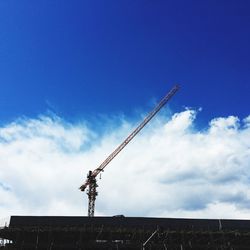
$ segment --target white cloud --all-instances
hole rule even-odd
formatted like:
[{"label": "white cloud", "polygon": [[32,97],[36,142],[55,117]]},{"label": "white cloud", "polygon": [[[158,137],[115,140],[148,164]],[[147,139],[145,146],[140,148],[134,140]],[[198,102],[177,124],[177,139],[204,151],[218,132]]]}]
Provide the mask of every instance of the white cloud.
[{"label": "white cloud", "polygon": [[[162,115],[153,120],[109,165],[98,182],[99,186],[96,207],[96,214],[103,215],[123,214],[127,216],[149,216],[211,218],[250,218],[250,115],[241,121],[235,116],[214,118],[210,123],[208,129],[199,131],[195,128],[196,110],[186,110],[180,113],[175,114],[168,120]],[[88,170],[96,168],[115,147],[128,135],[134,124],[125,121],[118,126],[112,124],[112,131],[108,130],[97,139],[96,133],[83,124],[72,124],[53,116],[43,116],[36,119],[20,119],[12,123],[0,128],[0,217],[17,214],[38,215],[86,215],[87,207],[87,196],[77,190],[85,179]],[[110,126],[110,121],[106,123]]]}]

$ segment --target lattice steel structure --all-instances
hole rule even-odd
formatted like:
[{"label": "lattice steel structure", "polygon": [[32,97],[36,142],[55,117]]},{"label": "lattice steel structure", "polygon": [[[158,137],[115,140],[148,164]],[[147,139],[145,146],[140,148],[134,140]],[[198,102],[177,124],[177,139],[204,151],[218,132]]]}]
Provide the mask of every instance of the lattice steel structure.
[{"label": "lattice steel structure", "polygon": [[87,187],[89,188],[87,195],[88,193],[88,214],[89,218],[94,216],[95,207],[95,203],[96,197],[98,193],[96,191],[97,184],[96,183],[96,178],[104,169],[126,146],[150,121],[161,109],[175,94],[178,91],[179,87],[178,85],[175,85],[162,99],[156,106],[144,119],[133,131],[105,160],[93,171],[89,171],[89,173],[85,182],[81,185],[79,189],[84,192]]}]

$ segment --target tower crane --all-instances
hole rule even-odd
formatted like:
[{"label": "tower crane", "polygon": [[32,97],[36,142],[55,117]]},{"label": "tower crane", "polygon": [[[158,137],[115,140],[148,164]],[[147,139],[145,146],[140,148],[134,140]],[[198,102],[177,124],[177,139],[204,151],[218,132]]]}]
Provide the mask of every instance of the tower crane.
[{"label": "tower crane", "polygon": [[155,107],[133,131],[102,163],[93,171],[89,171],[87,178],[83,185],[79,188],[81,191],[85,191],[88,186],[87,196],[88,194],[88,214],[89,218],[94,216],[95,204],[96,196],[98,195],[97,190],[96,190],[98,186],[97,183],[96,178],[104,169],[119,153],[142,129],[160,110],[174,95],[178,90],[180,86],[176,85],[163,97],[163,98]]}]

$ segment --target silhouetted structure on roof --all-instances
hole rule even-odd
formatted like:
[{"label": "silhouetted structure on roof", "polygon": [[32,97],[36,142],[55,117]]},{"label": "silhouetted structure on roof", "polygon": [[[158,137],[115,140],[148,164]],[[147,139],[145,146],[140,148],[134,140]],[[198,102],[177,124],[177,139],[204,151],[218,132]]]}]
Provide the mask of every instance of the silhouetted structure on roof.
[{"label": "silhouetted structure on roof", "polygon": [[134,249],[181,250],[243,250],[250,249],[250,220],[227,220],[185,219],[143,218],[121,217],[52,217],[12,216],[9,227],[5,227],[0,230],[0,237],[5,239],[5,246],[2,246],[3,249],[19,249],[26,250],[30,249],[45,250],[59,250],[64,249],[73,250],[80,249],[85,250],[116,249]]}]

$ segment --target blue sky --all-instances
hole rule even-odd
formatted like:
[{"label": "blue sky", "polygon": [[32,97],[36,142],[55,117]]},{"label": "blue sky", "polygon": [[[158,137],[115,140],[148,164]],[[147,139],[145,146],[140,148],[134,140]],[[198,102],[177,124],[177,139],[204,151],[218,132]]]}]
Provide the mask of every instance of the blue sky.
[{"label": "blue sky", "polygon": [[128,216],[136,216],[214,218],[250,218],[250,114],[249,109],[250,77],[250,2],[241,0],[174,1],[152,0],[137,1],[85,0],[50,0],[34,1],[0,0],[0,210],[0,218],[12,214],[47,215],[85,215],[87,210],[87,197],[78,190],[90,169],[95,169],[126,137],[140,120],[166,93],[174,84],[179,83],[181,88],[168,105],[109,165],[98,184],[99,188],[96,210],[97,215],[124,214]]},{"label": "blue sky", "polygon": [[151,99],[160,99],[174,83],[179,83],[182,89],[170,104],[173,109],[179,111],[185,106],[198,108],[202,107],[203,111],[200,115],[200,121],[207,121],[213,117],[228,115],[236,115],[242,118],[249,114],[248,103],[250,88],[249,60],[250,56],[250,18],[249,14],[250,6],[249,1],[148,1],[77,1],[54,0],[32,1],[1,0],[0,5],[0,82],[1,86],[0,99],[0,119],[2,124],[22,115],[33,117],[50,110],[68,119],[92,116],[99,114],[114,114],[122,112],[130,116],[136,108],[148,110]]}]

